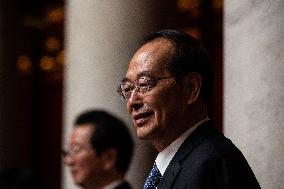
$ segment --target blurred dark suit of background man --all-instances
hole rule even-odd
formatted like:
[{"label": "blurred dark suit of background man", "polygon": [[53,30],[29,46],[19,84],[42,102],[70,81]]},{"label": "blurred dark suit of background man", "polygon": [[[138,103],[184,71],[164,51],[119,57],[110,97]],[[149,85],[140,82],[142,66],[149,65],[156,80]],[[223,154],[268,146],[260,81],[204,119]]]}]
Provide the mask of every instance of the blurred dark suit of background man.
[{"label": "blurred dark suit of background man", "polygon": [[86,189],[131,189],[130,185],[126,182],[124,178],[129,166],[133,152],[133,141],[129,132],[125,124],[120,120],[107,112],[95,110],[85,112],[78,116],[75,121],[69,142],[69,150],[65,152],[64,161],[69,167],[75,183]]},{"label": "blurred dark suit of background man", "polygon": [[207,107],[212,89],[213,76],[206,50],[201,45],[197,40],[185,33],[173,30],[165,30],[152,33],[147,36],[144,42],[131,59],[126,75],[118,89],[118,93],[126,100],[127,109],[132,118],[138,137],[141,139],[150,141],[159,152],[152,169],[145,183],[144,188],[159,188],[163,189],[176,188],[202,189],[207,188],[233,188],[237,189],[242,188],[260,188],[259,184],[246,160],[242,154],[232,142],[217,131],[208,117],[207,112]]}]

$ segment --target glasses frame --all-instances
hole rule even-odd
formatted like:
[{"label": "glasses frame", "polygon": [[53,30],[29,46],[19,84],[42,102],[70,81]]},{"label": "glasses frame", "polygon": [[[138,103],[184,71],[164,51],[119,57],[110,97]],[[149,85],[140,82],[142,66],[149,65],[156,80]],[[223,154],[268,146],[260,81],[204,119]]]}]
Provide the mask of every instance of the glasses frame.
[{"label": "glasses frame", "polygon": [[147,85],[148,88],[147,88],[145,92],[141,92],[141,87],[143,87],[138,85],[141,85],[137,82],[141,77],[137,79],[133,82],[131,83],[132,87],[134,85],[133,89],[132,89],[128,98],[126,96],[124,91],[123,93],[122,85],[123,87],[123,83],[118,86],[117,91],[117,92],[122,99],[128,101],[132,95],[134,91],[138,91],[137,92],[140,96],[142,93],[142,95],[147,93],[153,89],[158,83],[160,81],[166,79],[173,78],[176,76],[168,76],[156,78],[152,78],[148,76],[146,76],[152,79],[151,84]]},{"label": "glasses frame", "polygon": [[77,154],[79,154],[86,150],[87,149],[81,146],[77,146],[74,148],[65,150],[64,148],[61,152],[63,159],[67,157],[74,157],[79,155]]}]

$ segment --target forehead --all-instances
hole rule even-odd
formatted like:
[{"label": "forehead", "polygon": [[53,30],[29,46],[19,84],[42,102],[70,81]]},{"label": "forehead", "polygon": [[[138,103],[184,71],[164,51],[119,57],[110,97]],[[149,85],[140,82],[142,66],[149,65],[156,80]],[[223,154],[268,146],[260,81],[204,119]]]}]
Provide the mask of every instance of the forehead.
[{"label": "forehead", "polygon": [[88,124],[84,124],[84,125],[77,126],[73,128],[71,135],[70,143],[71,145],[80,144],[88,144],[90,143],[90,139],[92,134],[94,130],[94,127],[92,125]]},{"label": "forehead", "polygon": [[135,53],[131,60],[126,74],[126,78],[132,80],[134,80],[138,78],[141,74],[146,73],[153,76],[159,77],[163,76],[169,72],[166,66],[166,65],[170,60],[174,52],[174,47],[170,41],[166,39],[160,38],[159,38],[145,44]]}]

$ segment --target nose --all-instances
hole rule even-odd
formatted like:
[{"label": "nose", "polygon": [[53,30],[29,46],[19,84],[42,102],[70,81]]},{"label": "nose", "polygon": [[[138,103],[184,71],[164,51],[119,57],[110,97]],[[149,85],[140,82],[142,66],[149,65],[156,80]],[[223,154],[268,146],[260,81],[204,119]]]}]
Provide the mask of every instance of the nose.
[{"label": "nose", "polygon": [[142,99],[138,93],[137,90],[133,90],[131,95],[129,99],[127,101],[127,109],[129,113],[130,114],[131,114],[133,110],[137,110],[141,108],[143,106],[143,102]]},{"label": "nose", "polygon": [[63,163],[68,166],[71,166],[74,162],[72,157],[68,154],[67,155],[63,157]]}]

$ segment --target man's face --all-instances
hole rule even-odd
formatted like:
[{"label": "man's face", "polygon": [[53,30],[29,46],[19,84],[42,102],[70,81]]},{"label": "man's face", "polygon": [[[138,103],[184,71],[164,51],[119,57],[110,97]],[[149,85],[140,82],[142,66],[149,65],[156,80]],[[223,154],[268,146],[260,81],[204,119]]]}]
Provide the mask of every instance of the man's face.
[{"label": "man's face", "polygon": [[184,87],[176,83],[176,82],[167,68],[166,65],[174,51],[174,48],[168,40],[164,39],[157,39],[142,46],[135,54],[131,60],[125,77],[122,82],[131,83],[139,82],[143,85],[143,81],[141,82],[141,78],[149,78],[156,79],[164,77],[170,77],[158,81],[151,89],[149,92],[142,94],[137,92],[137,88],[132,92],[131,96],[127,101],[127,109],[132,118],[134,126],[136,129],[137,134],[140,139],[153,140],[160,139],[162,140],[168,137],[173,137],[178,132],[178,128],[176,127],[180,122],[181,115],[183,114],[186,103]]},{"label": "man's face", "polygon": [[102,178],[103,173],[104,174],[102,157],[97,155],[96,150],[92,148],[90,142],[90,138],[94,129],[93,125],[85,124],[80,126],[73,129],[69,143],[69,152],[68,157],[65,158],[65,162],[69,167],[75,183],[79,185],[84,186],[92,184],[98,184]]}]

